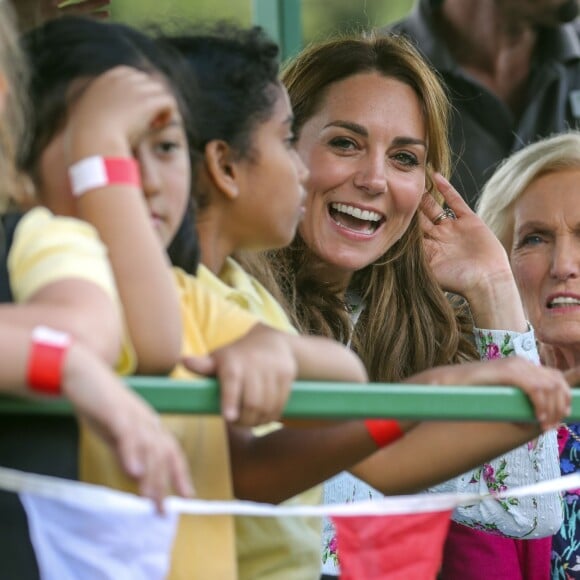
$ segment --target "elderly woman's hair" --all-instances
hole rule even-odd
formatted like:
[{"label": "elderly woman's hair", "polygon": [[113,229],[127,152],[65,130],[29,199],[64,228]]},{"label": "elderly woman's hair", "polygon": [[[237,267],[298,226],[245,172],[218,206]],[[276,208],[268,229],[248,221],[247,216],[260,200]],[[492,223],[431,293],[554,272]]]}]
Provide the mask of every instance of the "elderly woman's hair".
[{"label": "elderly woman's hair", "polygon": [[10,3],[5,0],[0,0],[0,75],[6,84],[7,94],[3,109],[0,114],[0,210],[4,212],[10,200],[18,196],[21,184],[17,170],[18,159],[25,146],[25,134],[26,102],[27,67],[18,42],[18,34],[15,18]]},{"label": "elderly woman's hair", "polygon": [[[399,380],[423,369],[475,357],[476,353],[466,338],[466,330],[470,327],[464,311],[457,316],[430,269],[424,248],[422,231],[416,214],[403,236],[374,263],[355,273],[347,293],[346,302],[353,294],[366,305],[353,331],[345,299],[339,290],[324,283],[324,276],[319,273],[321,265],[298,234],[289,248],[268,253],[274,278],[281,288],[291,308],[295,324],[305,333],[326,335],[351,344],[365,364],[371,380],[383,382]],[[319,111],[331,86],[357,74],[373,73],[398,80],[413,89],[421,105],[427,140],[426,189],[432,191],[431,174],[436,171],[447,174],[449,169],[448,123],[450,107],[446,93],[436,74],[410,42],[398,35],[364,37],[354,36],[341,37],[308,47],[283,70],[282,80],[288,90],[295,117],[295,128],[299,140],[301,127]]]},{"label": "elderly woman's hair", "polygon": [[580,168],[580,131],[571,131],[548,137],[529,145],[505,159],[485,185],[481,193],[477,206],[477,213],[495,234],[509,254],[513,241],[513,212],[514,204],[533,181],[545,174],[573,167]]}]

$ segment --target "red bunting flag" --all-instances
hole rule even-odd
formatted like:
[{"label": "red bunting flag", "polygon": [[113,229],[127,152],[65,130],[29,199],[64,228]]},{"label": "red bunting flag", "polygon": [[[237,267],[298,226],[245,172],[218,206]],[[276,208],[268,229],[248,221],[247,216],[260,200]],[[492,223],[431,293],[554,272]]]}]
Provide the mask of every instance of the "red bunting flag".
[{"label": "red bunting flag", "polygon": [[406,580],[413,579],[430,580],[435,578],[441,565],[443,545],[450,523],[451,510],[434,512],[383,516],[349,516],[332,518],[337,530],[338,556],[341,569],[341,580]]},{"label": "red bunting flag", "polygon": [[[186,513],[201,515],[222,514],[264,516],[331,516],[336,527],[338,559],[341,566],[341,580],[434,580],[441,565],[444,540],[448,531],[452,508],[489,498],[489,495],[459,494],[433,494],[387,498],[377,501],[319,506],[277,506],[238,501],[207,501],[169,497],[164,504],[166,513],[162,517],[155,513],[152,502],[129,494],[88,484],[28,473],[0,467],[0,490],[18,493],[26,511],[31,538],[41,576],[46,580],[62,580],[94,577],[107,578],[144,578],[151,580],[164,578],[169,567],[172,543],[179,514]],[[511,497],[524,497],[528,495],[580,488],[580,472],[563,477],[509,490]]]}]

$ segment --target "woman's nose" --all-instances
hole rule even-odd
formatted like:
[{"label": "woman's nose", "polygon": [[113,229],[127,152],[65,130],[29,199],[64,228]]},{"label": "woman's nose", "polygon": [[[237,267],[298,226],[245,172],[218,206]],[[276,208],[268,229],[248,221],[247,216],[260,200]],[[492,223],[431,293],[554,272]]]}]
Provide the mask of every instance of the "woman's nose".
[{"label": "woman's nose", "polygon": [[370,195],[378,195],[384,193],[387,188],[387,177],[385,163],[383,156],[379,159],[377,155],[377,158],[367,158],[355,174],[354,179],[355,186],[365,191]]},{"label": "woman's nose", "polygon": [[571,278],[577,278],[580,273],[580,240],[573,239],[573,241],[567,240],[557,240],[554,245],[552,256],[551,270],[550,272],[551,276],[559,280],[567,280]]}]

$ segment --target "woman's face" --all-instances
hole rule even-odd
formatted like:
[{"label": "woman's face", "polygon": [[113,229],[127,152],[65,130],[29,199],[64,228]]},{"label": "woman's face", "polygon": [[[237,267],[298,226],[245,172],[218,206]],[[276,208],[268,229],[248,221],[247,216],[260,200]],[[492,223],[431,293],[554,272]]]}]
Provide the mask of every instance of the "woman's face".
[{"label": "woman's face", "polygon": [[296,148],[311,173],[306,185],[307,195],[305,216],[299,227],[300,234],[313,253],[347,279],[355,272],[375,262],[405,233],[425,191],[425,171],[427,150],[426,131],[420,103],[413,89],[400,81],[374,73],[361,73],[330,85],[318,111],[302,127]]},{"label": "woman's face", "polygon": [[554,345],[571,345],[580,341],[580,168],[571,168],[543,175],[531,183],[514,205],[514,237],[510,256],[512,267],[522,298],[527,315],[535,329],[537,337],[541,342]]},{"label": "woman's face", "polygon": [[238,232],[235,246],[250,249],[268,249],[287,246],[295,236],[297,226],[304,213],[305,192],[303,185],[308,173],[294,146],[294,140],[292,128],[293,116],[287,92],[282,86],[275,86],[276,98],[271,115],[266,121],[260,122],[255,126],[251,136],[251,151],[235,161],[236,184],[238,191],[236,202],[231,208],[233,225]]},{"label": "woman's face", "polygon": [[[174,119],[161,128],[151,128],[133,150],[134,157],[140,162],[143,195],[153,224],[165,248],[171,242],[184,216],[190,192],[190,162],[186,134],[180,119]],[[71,191],[65,157],[64,144],[65,128],[53,138],[41,154],[38,167],[40,187],[40,196],[44,204],[55,214],[73,216],[77,215],[76,203]]]}]

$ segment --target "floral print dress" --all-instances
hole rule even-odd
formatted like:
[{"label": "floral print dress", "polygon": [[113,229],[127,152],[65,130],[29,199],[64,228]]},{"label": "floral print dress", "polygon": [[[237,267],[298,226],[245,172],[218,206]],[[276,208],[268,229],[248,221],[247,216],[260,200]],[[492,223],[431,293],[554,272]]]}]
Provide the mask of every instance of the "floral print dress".
[{"label": "floral print dress", "polygon": [[[430,489],[431,492],[446,492],[489,493],[493,495],[511,488],[560,477],[556,431],[552,430],[542,435],[535,440],[519,447],[471,471]],[[494,533],[510,538],[527,539],[546,537],[555,533],[562,523],[562,506],[560,493],[549,493],[541,497],[531,496],[518,499],[512,498],[507,500],[489,499],[473,505],[457,508],[453,515],[454,521],[478,530]],[[522,334],[503,331],[474,329],[476,344],[482,360],[490,360],[517,355],[540,364],[533,330]]]},{"label": "floral print dress", "polygon": [[[551,558],[551,580],[565,580],[580,579],[580,489],[565,491],[563,500],[564,521],[560,529],[553,538]],[[560,453],[560,469],[563,476],[580,471],[580,424],[573,423],[561,426],[558,432],[558,442]]]},{"label": "floral print dress", "polygon": [[[537,439],[467,473],[428,490],[430,492],[461,492],[484,493],[506,491],[510,488],[559,477],[559,470],[556,432],[552,431],[541,436]],[[514,538],[532,538],[550,536],[558,530],[562,521],[561,499],[558,493],[542,495],[541,502],[538,497],[504,500],[492,499],[469,506],[458,508],[453,515],[454,520],[470,527]],[[494,330],[474,329],[475,342],[483,361],[517,355],[540,364],[533,330],[521,333]],[[344,471],[324,484],[324,503],[337,503],[382,498],[382,494]],[[338,552],[335,533],[331,520],[325,520],[323,528],[322,561],[322,573],[339,576]]]}]

